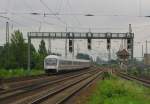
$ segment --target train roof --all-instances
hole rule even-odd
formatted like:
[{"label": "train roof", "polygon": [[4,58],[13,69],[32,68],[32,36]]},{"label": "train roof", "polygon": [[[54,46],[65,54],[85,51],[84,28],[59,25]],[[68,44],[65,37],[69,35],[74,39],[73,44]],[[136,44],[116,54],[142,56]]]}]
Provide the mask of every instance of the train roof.
[{"label": "train roof", "polygon": [[49,55],[44,58],[59,58],[61,56],[53,55]]},{"label": "train roof", "polygon": [[68,58],[55,55],[49,55],[45,57],[45,59],[50,58],[55,58],[60,60],[64,60],[68,61],[66,60],[71,61],[78,61],[82,62],[80,61],[85,62],[89,62],[90,60],[79,59],[73,58]]}]

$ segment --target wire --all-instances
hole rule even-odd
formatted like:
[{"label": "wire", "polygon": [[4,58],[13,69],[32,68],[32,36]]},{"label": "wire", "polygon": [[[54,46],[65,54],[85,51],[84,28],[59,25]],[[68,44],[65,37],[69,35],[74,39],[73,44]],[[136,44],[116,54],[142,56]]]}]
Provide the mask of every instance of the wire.
[{"label": "wire", "polygon": [[[52,13],[54,12],[47,6],[47,4],[42,0],[40,0],[41,4],[46,8]],[[61,19],[61,18],[56,15],[54,15],[60,22],[66,25],[67,23]]]},{"label": "wire", "polygon": [[11,18],[4,16],[0,15],[1,18],[9,20]]},{"label": "wire", "polygon": [[[51,15],[57,17],[58,20],[60,21],[61,20],[61,22],[66,22],[64,21],[62,21],[61,18],[57,16],[62,16],[60,15],[64,16],[62,15],[67,16],[65,15],[70,16],[85,16],[85,18],[88,14],[89,16],[89,14],[81,13],[60,13],[56,12],[58,13],[53,12],[49,13],[48,12],[46,13],[36,12],[30,11],[32,12],[12,12],[9,14],[18,15],[26,14],[35,15],[40,15],[44,16],[42,15],[46,16],[50,15],[51,17]],[[94,13],[96,14],[90,14],[92,15],[93,15],[93,17],[97,16],[104,17],[127,17],[142,18],[149,18],[149,16],[142,16],[132,15],[128,15],[114,14],[110,15],[112,14],[98,14]],[[8,12],[0,12],[0,14],[8,14]]]},{"label": "wire", "polygon": [[[77,17],[72,15],[75,19],[80,26],[81,24]],[[70,8],[71,11],[72,9],[72,7],[69,0],[67,0],[68,5]]]}]

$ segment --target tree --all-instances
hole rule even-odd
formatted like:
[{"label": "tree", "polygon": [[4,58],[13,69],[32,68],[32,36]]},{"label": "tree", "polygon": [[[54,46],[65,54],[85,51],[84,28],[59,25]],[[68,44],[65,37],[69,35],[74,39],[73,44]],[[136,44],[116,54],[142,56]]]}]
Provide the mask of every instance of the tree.
[{"label": "tree", "polygon": [[17,31],[14,31],[14,33],[12,33],[10,48],[11,48],[11,52],[15,58],[16,64],[15,62],[16,66],[16,67],[21,68],[26,68],[27,64],[27,46],[24,40],[22,32],[19,31],[19,30],[15,30]]},{"label": "tree", "polygon": [[[21,32],[18,30],[14,31],[11,35],[11,40],[9,44],[8,43],[6,44],[2,47],[0,47],[0,68],[11,69],[22,68],[26,69],[27,67],[27,63],[28,57],[27,59],[28,54],[27,52],[28,48],[28,44],[26,43],[25,43],[22,32]],[[30,47],[31,49],[31,68],[36,68],[40,69],[43,68],[43,63],[44,59],[47,54],[47,50],[46,49],[44,40],[42,40],[40,46],[39,44],[39,49],[37,53],[32,43]]]},{"label": "tree", "polygon": [[0,55],[2,52],[4,47],[2,46],[0,46]]},{"label": "tree", "polygon": [[41,42],[39,46],[39,50],[38,51],[40,55],[46,56],[48,54],[46,49],[45,42],[44,40],[41,40]]},{"label": "tree", "polygon": [[9,45],[11,44],[6,43],[8,44],[4,44],[3,48],[1,49],[0,56],[1,57],[0,60],[0,68],[10,69],[11,68],[16,68],[16,61],[13,53],[12,52],[13,48]]},{"label": "tree", "polygon": [[[34,54],[38,54],[36,51],[36,50],[33,44],[31,42],[30,46],[31,60],[31,69],[35,68],[37,62],[36,57],[38,57]],[[28,43],[25,43],[26,49],[27,51],[28,47]],[[28,54],[29,53],[26,53],[26,57]]]},{"label": "tree", "polygon": [[44,40],[41,40],[39,47],[38,54],[35,54],[37,63],[36,64],[36,68],[41,69],[42,69],[44,64],[43,64],[45,56],[49,55],[48,54],[46,49],[45,42]]}]

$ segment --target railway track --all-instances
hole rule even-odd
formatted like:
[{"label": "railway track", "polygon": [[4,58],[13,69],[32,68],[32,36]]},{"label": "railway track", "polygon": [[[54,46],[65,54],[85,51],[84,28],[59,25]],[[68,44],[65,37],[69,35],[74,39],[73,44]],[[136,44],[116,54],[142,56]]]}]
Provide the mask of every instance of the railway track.
[{"label": "railway track", "polygon": [[[4,95],[6,94],[13,93],[17,91],[21,92],[19,90],[27,89],[31,88],[35,86],[36,88],[39,84],[40,85],[50,82],[55,81],[59,79],[61,79],[65,77],[71,76],[72,75],[77,74],[77,75],[83,72],[84,71],[78,71],[80,72],[73,73],[69,73],[60,75],[50,76],[44,76],[44,78],[32,79],[25,81],[27,80],[23,81],[22,81],[10,83],[12,85],[9,85],[15,87],[7,90],[2,90],[4,91],[0,92],[0,95]],[[91,71],[89,70],[87,69],[87,71]],[[0,100],[2,97],[0,96]],[[14,84],[15,86],[16,87],[13,86]]]},{"label": "railway track", "polygon": [[[36,101],[39,101],[36,99],[39,99],[46,94],[47,95],[46,93],[51,92],[50,89],[55,91],[60,88],[59,87],[69,85],[66,83],[70,83],[73,82],[77,84],[79,82],[76,82],[76,81],[78,77],[78,81],[80,80],[81,82],[84,78],[85,79],[89,76],[91,76],[90,72],[91,73],[97,73],[97,70],[88,70],[88,71],[80,73],[81,74],[73,73],[76,75],[73,75],[73,74],[69,76],[69,75],[63,78],[59,78],[58,80],[51,81],[44,83],[33,86],[31,86],[27,88],[23,88],[18,90],[19,89],[12,91],[0,94],[0,102],[3,104],[7,104],[11,103],[12,104],[14,101],[14,104],[21,104],[25,103],[23,104],[28,104],[30,100],[31,101],[35,101],[29,103],[34,103]],[[38,93],[39,92],[41,93]]]},{"label": "railway track", "polygon": [[[1,79],[0,85],[1,83],[0,88],[4,90],[14,89],[12,88],[22,87],[27,85],[31,83],[35,83],[35,82],[43,79],[44,80],[48,78],[50,78],[44,74],[36,76],[31,76],[16,78],[14,78],[10,79],[12,78],[6,79]],[[54,75],[53,77],[55,77]],[[2,86],[3,85],[5,86]]]},{"label": "railway track", "polygon": [[117,75],[123,78],[128,80],[132,80],[137,82],[147,87],[150,87],[150,81],[148,80],[141,79],[133,76],[131,76],[127,74],[119,72],[117,72]]},{"label": "railway track", "polygon": [[40,103],[45,104],[51,103],[54,104],[63,104],[65,102],[72,96],[86,86],[94,80],[101,74],[103,73],[101,72],[96,73],[98,72],[94,73],[93,74],[82,79],[79,79],[73,82],[68,83],[67,85],[61,88],[60,88],[57,90],[50,92],[43,96],[38,98],[38,99],[35,100],[30,102],[32,104],[42,104]]},{"label": "railway track", "polygon": [[[0,87],[1,88],[0,90],[0,94],[2,94],[6,92],[10,92],[16,90],[24,88],[31,86],[38,85],[38,84],[47,82],[55,80],[58,78],[62,78],[66,76],[71,75],[77,73],[75,74],[79,73],[78,70],[77,72],[73,72],[62,74],[57,74],[56,76],[56,74],[49,76],[45,75],[41,75],[36,77],[35,76],[31,77],[24,77],[19,80],[17,77],[17,79],[15,78],[16,79],[13,78],[11,83],[11,79],[7,79],[6,81],[0,81],[2,82],[1,85],[2,86],[3,84],[3,87]],[[86,69],[87,71],[91,69]],[[82,72],[83,72],[83,70],[79,71]]]}]

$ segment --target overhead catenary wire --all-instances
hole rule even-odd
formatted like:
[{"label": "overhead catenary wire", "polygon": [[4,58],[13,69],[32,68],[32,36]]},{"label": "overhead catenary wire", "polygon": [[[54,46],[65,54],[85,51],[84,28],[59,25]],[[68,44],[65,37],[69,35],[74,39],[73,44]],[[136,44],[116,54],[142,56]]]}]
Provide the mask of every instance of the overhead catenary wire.
[{"label": "overhead catenary wire", "polygon": [[[126,27],[94,27],[90,29],[98,30],[101,29],[108,30],[109,29],[122,30],[126,29]],[[23,15],[18,15],[21,16],[23,18],[29,19],[36,23],[42,22],[41,18],[40,20],[36,18],[28,17],[30,16],[26,17],[26,16],[22,14]],[[67,26],[67,28],[72,28],[81,29],[88,30],[89,28],[90,27],[78,26]],[[47,21],[44,21],[45,24],[53,26],[51,25],[55,25],[59,27],[64,28],[64,25],[60,25],[51,23]],[[25,26],[27,26],[27,25],[20,23],[14,20],[10,20],[17,24]],[[134,26],[133,25],[134,29],[142,27],[143,25],[138,25],[139,26]],[[7,18],[8,19],[10,18],[3,16],[1,16]],[[145,26],[150,26],[148,25],[144,25]],[[14,13],[13,15],[15,15]],[[46,18],[45,16],[44,18]]]},{"label": "overhead catenary wire", "polygon": [[[46,17],[48,15],[52,15],[56,16],[60,18],[59,15],[66,15],[75,16],[80,15],[84,16],[86,14],[84,13],[58,13],[58,14],[53,11],[52,9],[47,6],[47,7],[52,10],[48,10],[53,12],[48,13],[41,13],[41,15],[46,14]],[[123,16],[127,17],[125,16],[130,17],[145,17],[140,15],[138,16],[124,15],[117,14],[115,15],[116,14],[112,15],[114,14],[111,15],[107,14],[109,15],[105,14],[104,15],[102,14],[94,14],[94,16],[113,16],[118,17],[122,16],[125,17]],[[69,26],[68,24],[68,28],[72,28],[83,29],[87,29],[87,31],[89,27],[85,27],[81,26],[83,27],[79,26]],[[101,28],[92,28],[94,29],[98,29],[96,30],[101,29],[114,29],[121,30],[121,28],[116,29],[118,28],[105,28],[101,27],[103,28],[99,27]],[[70,1],[68,4],[69,7],[73,7],[70,5]],[[32,13],[29,14],[31,14],[34,12],[31,10]],[[60,0],[61,2],[64,0]],[[60,26],[63,27],[63,26],[64,25]],[[39,0],[42,1],[44,0]],[[46,2],[45,4],[47,5]],[[28,14],[30,13],[25,13]],[[138,0],[140,1],[142,0]],[[139,4],[141,4],[140,2]],[[17,13],[16,14],[17,16]]]},{"label": "overhead catenary wire", "polygon": [[[46,8],[52,13],[54,12],[52,11],[51,8],[48,7],[46,3],[42,0],[40,0],[41,4]],[[67,23],[61,19],[61,18],[56,15],[54,15],[60,22],[66,25]]]},{"label": "overhead catenary wire", "polygon": [[[72,15],[80,26],[81,24],[76,15],[74,15],[76,16]],[[72,7],[69,0],[67,0],[68,8],[69,6],[71,11],[72,9]]]}]

